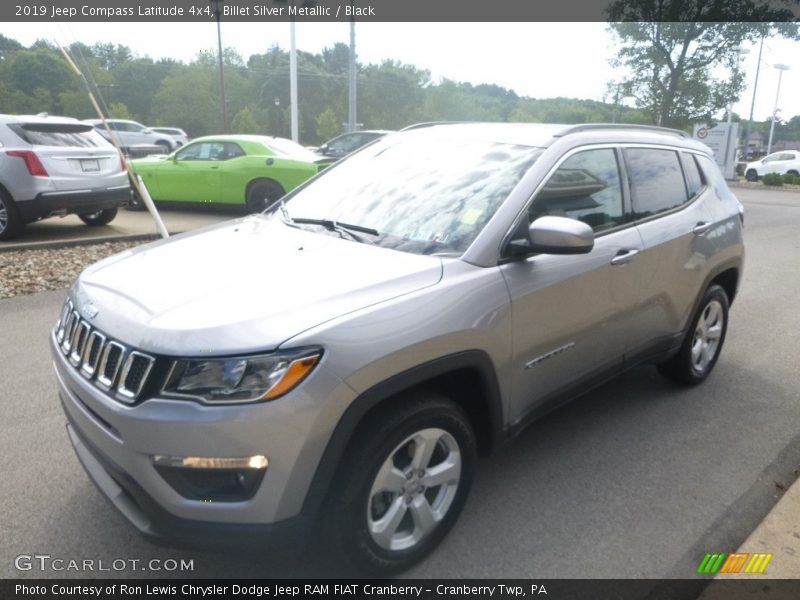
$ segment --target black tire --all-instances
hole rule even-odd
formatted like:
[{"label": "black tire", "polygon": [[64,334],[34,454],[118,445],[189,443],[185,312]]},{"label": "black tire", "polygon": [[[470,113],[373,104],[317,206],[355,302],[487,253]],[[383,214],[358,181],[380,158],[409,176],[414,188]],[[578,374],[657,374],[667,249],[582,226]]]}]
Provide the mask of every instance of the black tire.
[{"label": "black tire", "polygon": [[749,181],[753,182],[758,181],[759,178],[757,173],[754,169],[750,169],[745,173],[745,177],[747,181]]},{"label": "black tire", "polygon": [[0,240],[10,240],[18,237],[25,228],[25,224],[13,200],[2,190],[0,190]]},{"label": "black tire", "polygon": [[146,209],[144,202],[134,186],[132,184],[131,189],[130,196],[127,203],[125,205],[125,209],[133,211],[142,211]]},{"label": "black tire", "polygon": [[78,214],[79,218],[86,224],[90,226],[103,226],[113,221],[117,214],[118,210],[115,206],[115,208],[98,211],[94,213]]},{"label": "black tire", "polygon": [[246,206],[249,213],[261,212],[270,206],[274,202],[282,197],[285,193],[284,189],[276,181],[264,179],[254,181],[248,186],[246,196]]},{"label": "black tire", "polygon": [[[714,284],[707,289],[692,320],[684,341],[678,354],[671,359],[658,365],[659,371],[665,376],[680,383],[688,385],[696,385],[704,381],[713,369],[724,345],[728,322],[729,300],[725,291],[721,286]],[[717,343],[711,349],[712,330]],[[715,320],[714,314],[719,315]],[[706,344],[705,350],[702,344]]]},{"label": "black tire", "polygon": [[165,149],[165,153],[169,154],[172,150],[172,144],[166,140],[159,140],[155,142],[155,145],[161,146]]},{"label": "black tire", "polygon": [[[360,427],[351,444],[332,487],[332,496],[323,512],[330,517],[324,521],[338,553],[359,570],[370,574],[384,576],[404,570],[428,555],[442,540],[454,524],[466,501],[475,471],[477,448],[473,430],[464,412],[450,400],[437,394],[421,392],[399,398],[388,408],[376,414]],[[428,460],[419,462],[425,468],[414,471],[411,455],[416,451],[424,454],[425,447],[434,449]],[[369,529],[378,527],[383,519],[390,519],[390,513],[399,517],[388,534],[374,533]],[[384,481],[403,486],[373,493],[381,470],[387,474]],[[445,470],[453,479],[433,485],[431,469]],[[425,524],[427,514],[433,518]]]}]

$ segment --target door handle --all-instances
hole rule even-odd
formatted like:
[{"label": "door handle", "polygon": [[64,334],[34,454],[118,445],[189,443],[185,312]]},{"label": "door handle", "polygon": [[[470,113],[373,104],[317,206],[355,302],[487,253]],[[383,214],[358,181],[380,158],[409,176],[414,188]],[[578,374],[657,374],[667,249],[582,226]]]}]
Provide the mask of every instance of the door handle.
[{"label": "door handle", "polygon": [[639,249],[621,249],[617,254],[610,262],[613,265],[621,265],[625,264],[635,258],[639,253]]},{"label": "door handle", "polygon": [[702,221],[697,223],[693,229],[693,233],[698,236],[702,236],[710,230],[714,223]]}]

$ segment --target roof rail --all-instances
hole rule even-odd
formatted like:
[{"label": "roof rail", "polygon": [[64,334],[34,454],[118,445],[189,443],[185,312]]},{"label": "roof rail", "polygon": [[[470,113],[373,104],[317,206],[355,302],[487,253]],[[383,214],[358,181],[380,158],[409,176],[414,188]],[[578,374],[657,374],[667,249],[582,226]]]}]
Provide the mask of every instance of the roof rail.
[{"label": "roof rail", "polygon": [[657,126],[634,124],[618,124],[596,123],[587,123],[570,126],[555,137],[559,137],[583,131],[610,129],[615,129],[626,130],[630,129],[648,131],[655,133],[670,134],[676,135],[685,138],[689,137],[685,131]]}]

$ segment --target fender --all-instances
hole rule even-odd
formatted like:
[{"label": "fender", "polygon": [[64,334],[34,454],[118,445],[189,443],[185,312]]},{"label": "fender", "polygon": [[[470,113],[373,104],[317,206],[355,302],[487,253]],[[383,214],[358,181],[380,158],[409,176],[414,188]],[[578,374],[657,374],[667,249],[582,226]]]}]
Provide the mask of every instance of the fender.
[{"label": "fender", "polygon": [[[330,483],[353,435],[367,413],[391,397],[439,376],[459,370],[470,369],[477,373],[481,381],[483,394],[489,418],[489,434],[484,442],[490,452],[502,445],[504,434],[504,416],[500,391],[494,366],[488,355],[480,350],[467,350],[432,360],[395,375],[375,385],[359,395],[349,406],[338,422],[317,467],[302,509],[303,516],[313,517],[318,513],[326,497]],[[480,445],[480,434],[476,432]]]}]

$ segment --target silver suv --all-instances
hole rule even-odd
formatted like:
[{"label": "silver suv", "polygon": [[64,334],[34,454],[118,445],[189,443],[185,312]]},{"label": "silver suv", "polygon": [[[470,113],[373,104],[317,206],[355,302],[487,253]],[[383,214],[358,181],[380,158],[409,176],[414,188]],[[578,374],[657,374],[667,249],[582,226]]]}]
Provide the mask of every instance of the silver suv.
[{"label": "silver suv", "polygon": [[20,234],[27,223],[48,217],[76,214],[88,225],[105,225],[115,218],[118,206],[129,199],[130,189],[126,168],[118,152],[89,125],[70,118],[40,115],[36,116],[0,115],[0,240],[12,239]]},{"label": "silver suv", "polygon": [[657,364],[664,375],[689,385],[704,381],[718,361],[743,265],[741,205],[728,189],[707,147],[677,132],[658,128],[601,125],[429,124],[392,134],[342,160],[262,213],[125,252],[88,268],[72,287],[50,340],[71,442],[93,481],[138,530],[152,538],[190,544],[211,538],[230,543],[244,536],[302,540],[315,524],[362,570],[384,574],[399,571],[428,554],[452,527],[467,498],[478,456],[501,448],[533,420],[622,371],[645,362]]},{"label": "silver suv", "polygon": [[[166,154],[180,146],[173,137],[172,133],[164,133],[149,128],[135,121],[120,119],[107,119],[106,122],[113,133],[117,138],[118,142],[124,151],[134,146],[141,145],[154,145],[161,146]],[[103,121],[99,119],[90,119],[85,121],[93,126],[105,138],[109,140],[110,136]]]}]

